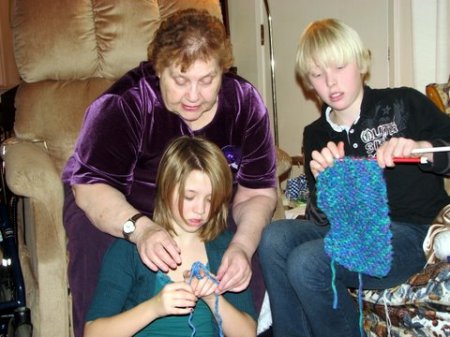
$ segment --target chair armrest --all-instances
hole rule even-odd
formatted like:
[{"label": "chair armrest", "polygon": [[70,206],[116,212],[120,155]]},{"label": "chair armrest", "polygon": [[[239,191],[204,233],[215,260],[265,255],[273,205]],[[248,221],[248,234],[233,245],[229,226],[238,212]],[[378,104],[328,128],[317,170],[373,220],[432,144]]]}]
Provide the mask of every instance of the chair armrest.
[{"label": "chair armrest", "polygon": [[33,198],[48,202],[56,202],[62,205],[63,190],[60,175],[47,152],[38,143],[26,142],[10,142],[3,145],[3,152],[2,156],[5,164],[5,176],[9,189],[17,195]]},{"label": "chair armrest", "polygon": [[[17,195],[22,197],[27,206],[23,216],[25,220],[19,227],[19,236],[25,235],[25,243],[19,244],[19,251],[24,252],[29,256],[30,272],[33,274],[25,278],[27,293],[36,293],[29,297],[32,317],[38,336],[58,336],[65,337],[69,336],[70,306],[68,292],[66,240],[62,220],[63,198],[63,185],[58,171],[42,144],[22,141],[8,141],[3,146],[2,156],[5,164],[5,175],[7,184],[10,190]],[[26,271],[28,271],[28,266],[24,266]],[[53,322],[50,324],[43,324],[46,322]]]},{"label": "chair armrest", "polygon": [[33,208],[33,226],[25,228],[25,233],[28,237],[28,243],[36,249],[42,248],[38,255],[40,259],[51,260],[55,258],[60,259],[61,254],[65,258],[66,253],[65,232],[62,224],[63,194],[63,187],[60,175],[57,171],[50,157],[46,152],[39,144],[28,142],[16,142],[16,143],[4,145],[3,154],[3,158],[5,165],[5,174],[6,182],[10,190],[18,196],[30,198]]}]

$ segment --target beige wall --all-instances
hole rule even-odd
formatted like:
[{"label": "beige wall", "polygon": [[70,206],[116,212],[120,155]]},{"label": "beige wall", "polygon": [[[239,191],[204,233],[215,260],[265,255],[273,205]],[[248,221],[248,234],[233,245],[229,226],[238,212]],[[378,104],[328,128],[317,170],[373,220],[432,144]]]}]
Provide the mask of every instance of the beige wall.
[{"label": "beige wall", "polygon": [[[389,42],[389,14],[392,10],[389,0],[314,0],[269,0],[270,11],[272,17],[277,103],[279,146],[293,156],[301,153],[303,127],[317,118],[319,114],[316,103],[306,97],[296,79],[294,68],[295,56],[298,38],[308,23],[314,20],[327,17],[335,17],[343,20],[355,28],[360,34],[367,47],[371,49],[373,57],[372,75],[368,85],[376,87],[388,86],[389,80],[388,46]],[[228,0],[230,16],[231,35],[239,74],[251,81],[259,88],[265,98],[267,106],[272,112],[271,92],[268,53],[260,50],[259,44],[259,24],[264,24],[267,33],[267,22],[262,0]],[[268,36],[264,47],[268,47]]]}]

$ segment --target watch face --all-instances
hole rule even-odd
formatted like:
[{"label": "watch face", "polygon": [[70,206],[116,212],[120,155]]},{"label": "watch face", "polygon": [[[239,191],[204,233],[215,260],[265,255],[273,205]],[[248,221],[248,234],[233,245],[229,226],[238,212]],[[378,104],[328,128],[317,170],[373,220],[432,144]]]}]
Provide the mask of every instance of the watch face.
[{"label": "watch face", "polygon": [[135,229],[135,225],[132,221],[128,220],[127,223],[126,221],[123,227],[123,232],[127,234],[129,234],[133,233]]}]

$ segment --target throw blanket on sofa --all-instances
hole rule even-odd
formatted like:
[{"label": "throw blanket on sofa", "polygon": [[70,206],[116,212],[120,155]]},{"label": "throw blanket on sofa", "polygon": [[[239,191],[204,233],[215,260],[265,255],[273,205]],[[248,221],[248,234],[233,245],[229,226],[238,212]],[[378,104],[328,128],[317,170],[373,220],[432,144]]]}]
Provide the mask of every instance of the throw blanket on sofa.
[{"label": "throw blanket on sofa", "polygon": [[[389,327],[391,337],[450,337],[450,263],[440,262],[428,266],[420,273],[416,274],[406,282],[395,288],[377,291],[373,290],[364,292],[365,329],[369,337],[387,337]],[[386,315],[387,308],[388,318]]]}]

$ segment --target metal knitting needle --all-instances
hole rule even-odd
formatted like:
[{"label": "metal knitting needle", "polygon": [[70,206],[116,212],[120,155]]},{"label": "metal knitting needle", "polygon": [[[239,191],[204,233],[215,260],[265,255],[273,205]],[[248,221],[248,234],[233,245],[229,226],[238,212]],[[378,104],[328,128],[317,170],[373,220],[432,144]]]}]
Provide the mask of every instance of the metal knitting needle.
[{"label": "metal knitting needle", "polygon": [[413,154],[433,153],[436,152],[449,152],[450,150],[450,146],[445,146],[441,147],[423,148],[414,149],[410,152]]},{"label": "metal knitting needle", "polygon": [[[442,147],[422,148],[414,149],[410,152],[413,154],[422,154],[427,153],[442,152],[446,152],[450,151],[450,146],[444,146]],[[398,157],[397,158],[393,158],[394,163],[417,163],[424,164],[428,163],[428,159],[425,157],[412,157],[408,158]]]},{"label": "metal knitting needle", "polygon": [[[424,164],[428,163],[428,159],[425,157],[395,157],[394,156],[393,161],[395,164]],[[373,157],[372,160],[376,160],[376,157]]]}]

